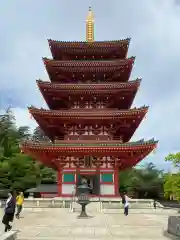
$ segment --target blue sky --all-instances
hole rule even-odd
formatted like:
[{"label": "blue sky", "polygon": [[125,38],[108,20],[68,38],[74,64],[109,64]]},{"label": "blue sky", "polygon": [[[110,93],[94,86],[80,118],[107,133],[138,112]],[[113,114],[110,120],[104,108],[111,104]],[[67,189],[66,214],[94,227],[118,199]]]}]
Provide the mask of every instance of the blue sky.
[{"label": "blue sky", "polygon": [[95,40],[115,40],[130,37],[132,38],[128,56],[136,56],[135,66],[131,76],[131,80],[137,77],[142,77],[142,82],[140,88],[133,105],[139,107],[145,104],[150,106],[149,112],[146,118],[142,123],[133,138],[134,141],[143,138],[148,139],[152,137],[159,140],[159,145],[155,155],[151,154],[146,161],[151,161],[161,168],[168,170],[172,169],[171,165],[164,162],[164,157],[170,152],[175,152],[179,150],[180,127],[179,129],[180,109],[180,78],[179,74],[180,66],[180,1],[176,0],[152,0],[148,1],[142,0],[113,0],[109,1],[99,0],[86,0],[80,1],[68,0],[64,1],[60,0],[13,0],[8,0],[0,2],[0,28],[1,32],[0,53],[0,111],[2,111],[10,105],[13,109],[18,125],[28,125],[35,128],[35,122],[31,120],[27,111],[27,106],[32,104],[38,107],[46,107],[45,103],[36,86],[36,79],[49,80],[42,61],[42,57],[51,57],[47,41],[48,37],[55,40],[79,40],[81,41],[85,39],[85,21],[89,6],[92,7],[95,17]]}]

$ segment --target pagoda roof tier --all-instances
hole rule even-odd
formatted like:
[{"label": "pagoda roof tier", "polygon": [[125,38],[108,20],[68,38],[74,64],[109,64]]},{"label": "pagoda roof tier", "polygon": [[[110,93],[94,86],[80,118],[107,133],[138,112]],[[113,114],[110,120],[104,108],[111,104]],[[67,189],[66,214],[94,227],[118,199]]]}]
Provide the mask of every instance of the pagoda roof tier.
[{"label": "pagoda roof tier", "polygon": [[74,41],[75,42],[65,41],[57,41],[49,39],[48,41],[49,45],[52,55],[55,60],[63,60],[67,59],[71,60],[76,59],[84,59],[86,56],[86,59],[100,58],[107,59],[124,58],[126,57],[130,42],[130,38],[125,39],[113,41],[100,41],[90,42],[90,43],[86,41],[82,42]]},{"label": "pagoda roof tier", "polygon": [[141,80],[142,79],[137,79],[135,80],[124,83],[93,83],[89,84],[84,83],[76,84],[70,83],[64,84],[47,82],[45,81],[37,80],[38,87],[43,91],[46,89],[48,89],[44,91],[50,91],[50,89],[52,89],[56,91],[61,91],[61,93],[66,92],[66,93],[69,92],[72,94],[76,94],[79,92],[85,94],[90,94],[93,92],[105,91],[106,92],[116,91],[123,90],[137,89],[139,87]]},{"label": "pagoda roof tier", "polygon": [[67,109],[69,105],[69,101],[75,101],[76,98],[82,98],[82,95],[84,100],[88,99],[89,100],[94,100],[94,98],[99,99],[103,98],[107,98],[108,106],[109,107],[121,109],[127,109],[131,107],[133,101],[136,94],[141,81],[140,79],[136,79],[138,80],[131,81],[124,83],[110,83],[78,84],[68,83],[70,84],[61,84],[57,83],[45,82],[38,80],[37,81],[38,86],[46,102],[50,109],[61,109],[65,108]]},{"label": "pagoda roof tier", "polygon": [[115,161],[115,165],[124,168],[129,167],[135,165],[144,158],[151,152],[155,149],[158,142],[153,139],[152,140],[146,141],[142,140],[135,142],[124,143],[120,143],[116,141],[101,141],[103,142],[97,141],[85,141],[81,142],[73,141],[62,141],[56,144],[49,143],[31,142],[27,141],[23,142],[20,146],[21,150],[25,153],[36,158],[46,164],[54,164],[54,168],[62,166],[66,164],[66,160],[65,156],[70,156],[75,157],[76,160],[79,161],[76,157],[89,156],[95,156],[99,157],[110,156],[114,156],[116,157]]},{"label": "pagoda roof tier", "polygon": [[[33,108],[29,108],[30,112],[41,128],[50,139],[53,140],[57,137],[62,138],[67,132],[67,125],[75,125],[79,124],[92,125],[101,125],[101,124],[109,126],[109,124],[114,124],[113,130],[109,129],[110,132],[113,131],[112,134],[117,138],[122,135],[123,141],[129,141],[132,136],[144,117],[148,109],[147,107],[142,107],[144,108],[119,111],[106,109],[107,110],[98,109],[98,111],[89,110],[83,111],[64,110],[60,111],[56,110],[46,110]],[[108,122],[111,121],[111,123]]]},{"label": "pagoda roof tier", "polygon": [[93,109],[86,109],[56,110],[47,110],[42,108],[40,109],[34,107],[30,107],[28,108],[30,113],[32,114],[35,119],[37,115],[38,116],[42,116],[44,118],[58,118],[64,120],[72,119],[75,120],[81,120],[81,118],[85,120],[86,119],[91,121],[99,119],[108,119],[106,120],[113,119],[117,119],[133,117],[137,116],[138,118],[143,117],[144,117],[148,110],[148,107],[145,106],[140,108],[135,108],[127,110],[122,110],[102,109],[98,109],[98,111]]},{"label": "pagoda roof tier", "polygon": [[86,60],[80,61],[82,60],[72,61],[60,61],[44,58],[43,59],[46,69],[52,82],[56,82],[61,81],[70,82],[71,80],[76,81],[74,80],[81,81],[86,81],[92,78],[91,82],[92,81],[96,79],[105,81],[115,81],[124,82],[129,80],[129,77],[136,57],[132,57],[127,59],[107,60],[99,60],[101,61],[96,60],[96,61],[92,60],[90,61]]}]

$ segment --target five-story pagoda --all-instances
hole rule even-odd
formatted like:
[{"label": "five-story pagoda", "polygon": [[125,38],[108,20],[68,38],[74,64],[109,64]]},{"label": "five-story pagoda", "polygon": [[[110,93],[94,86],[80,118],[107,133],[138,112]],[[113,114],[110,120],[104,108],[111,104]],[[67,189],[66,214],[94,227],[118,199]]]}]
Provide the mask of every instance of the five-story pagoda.
[{"label": "five-story pagoda", "polygon": [[51,82],[37,81],[38,86],[50,110],[38,109],[30,106],[29,111],[46,135],[50,138],[50,142],[33,142],[26,141],[21,144],[22,151],[32,156],[46,165],[57,170],[58,176],[58,196],[63,197],[68,197],[72,195],[82,178],[86,178],[92,189],[91,196],[110,197],[115,197],[119,195],[119,171],[133,167],[150,153],[156,146],[157,142],[153,140],[146,141],[142,140],[135,142],[128,142],[131,138],[147,112],[148,107],[134,108],[130,108],[137,91],[140,84],[140,79],[128,81],[131,73],[134,62],[134,57],[127,58],[127,55],[130,39],[111,41],[94,41],[94,21],[91,9],[90,8],[86,23],[86,42],[65,42],[49,40],[49,44],[53,59],[44,58],[43,60]]}]

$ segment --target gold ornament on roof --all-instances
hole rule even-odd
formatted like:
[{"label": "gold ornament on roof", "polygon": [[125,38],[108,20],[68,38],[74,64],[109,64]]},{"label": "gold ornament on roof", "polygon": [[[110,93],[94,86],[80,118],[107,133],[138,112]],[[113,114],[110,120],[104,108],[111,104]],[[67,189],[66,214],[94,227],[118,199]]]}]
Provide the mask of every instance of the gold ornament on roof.
[{"label": "gold ornament on roof", "polygon": [[88,15],[86,19],[86,41],[89,42],[93,42],[94,40],[94,17],[91,7],[89,7],[89,10]]}]

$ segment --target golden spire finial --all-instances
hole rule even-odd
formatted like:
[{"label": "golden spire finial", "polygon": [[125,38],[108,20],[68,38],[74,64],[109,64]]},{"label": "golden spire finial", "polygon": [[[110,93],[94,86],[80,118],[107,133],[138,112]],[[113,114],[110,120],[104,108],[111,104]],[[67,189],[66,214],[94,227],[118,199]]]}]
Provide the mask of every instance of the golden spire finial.
[{"label": "golden spire finial", "polygon": [[86,21],[86,41],[91,42],[95,41],[94,40],[94,17],[90,6],[89,9],[88,15]]}]

